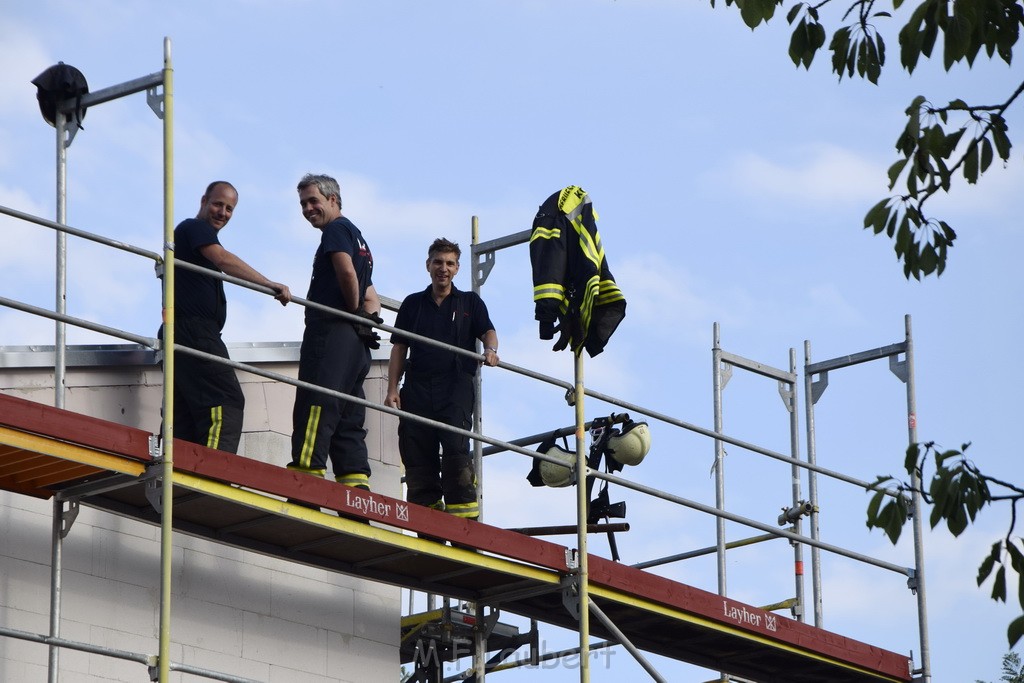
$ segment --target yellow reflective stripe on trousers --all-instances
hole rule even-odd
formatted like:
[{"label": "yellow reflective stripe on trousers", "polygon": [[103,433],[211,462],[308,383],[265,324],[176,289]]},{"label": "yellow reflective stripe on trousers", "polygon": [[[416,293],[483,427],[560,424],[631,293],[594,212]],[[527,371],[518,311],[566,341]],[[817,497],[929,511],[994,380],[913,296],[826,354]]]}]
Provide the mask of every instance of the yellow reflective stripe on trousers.
[{"label": "yellow reflective stripe on trousers", "polygon": [[223,424],[223,406],[214,406],[210,408],[210,418],[211,422],[207,438],[206,446],[214,449],[218,448],[219,442]]},{"label": "yellow reflective stripe on trousers", "polygon": [[307,420],[302,449],[300,453],[299,465],[305,469],[309,469],[316,440],[318,425],[321,413],[321,406],[316,405],[312,405]]},{"label": "yellow reflective stripe on trousers", "polygon": [[455,516],[463,518],[477,518],[479,515],[479,508],[478,503],[474,502],[470,503],[448,504],[444,508],[446,512]]},{"label": "yellow reflective stripe on trousers", "polygon": [[359,473],[350,473],[336,476],[336,482],[352,487],[364,487],[369,488],[369,477],[367,474]]},{"label": "yellow reflective stripe on trousers", "polygon": [[289,463],[285,467],[290,470],[303,473],[322,478],[326,477],[326,469],[311,469],[298,466],[293,463]]}]

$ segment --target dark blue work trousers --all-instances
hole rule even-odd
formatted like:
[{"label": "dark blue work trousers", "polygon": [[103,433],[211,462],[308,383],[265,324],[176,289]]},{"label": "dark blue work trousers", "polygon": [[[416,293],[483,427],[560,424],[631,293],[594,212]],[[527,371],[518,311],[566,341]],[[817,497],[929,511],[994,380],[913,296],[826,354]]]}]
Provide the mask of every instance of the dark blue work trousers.
[{"label": "dark blue work trousers", "polygon": [[[292,459],[289,468],[321,476],[325,474],[328,457],[337,481],[351,485],[367,485],[370,472],[366,442],[365,407],[361,404],[298,387],[293,412]],[[298,379],[316,385],[360,398],[365,397],[362,386],[370,368],[370,352],[349,322],[339,320],[307,324],[301,344]]]}]

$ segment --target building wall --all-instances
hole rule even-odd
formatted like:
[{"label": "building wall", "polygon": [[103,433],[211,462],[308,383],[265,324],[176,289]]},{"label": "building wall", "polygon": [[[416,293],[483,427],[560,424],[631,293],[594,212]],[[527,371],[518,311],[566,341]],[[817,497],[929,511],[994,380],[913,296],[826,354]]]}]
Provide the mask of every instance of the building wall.
[{"label": "building wall", "polygon": [[[399,672],[400,589],[175,534],[172,562],[171,661],[269,683],[394,682]],[[61,638],[121,651],[156,655],[159,647],[160,528],[82,506],[64,541],[60,592]],[[53,502],[0,491],[0,626],[34,634],[49,634]],[[69,353],[65,400],[67,409],[158,433],[163,374],[149,355],[102,354],[79,365]],[[241,455],[281,465],[289,462],[293,386],[238,371],[247,401]],[[54,403],[52,352],[47,368],[46,353],[0,351],[0,391],[50,405]],[[367,424],[374,491],[401,498],[395,417],[368,409]],[[149,680],[144,664],[65,648],[60,651],[60,680],[87,683]],[[0,681],[47,681],[48,646],[16,638],[0,638]],[[297,346],[232,348],[232,358],[293,378],[297,369]],[[374,352],[374,365],[364,387],[368,400],[381,403],[386,393],[387,347]],[[207,680],[178,672],[171,675],[173,681]]]}]

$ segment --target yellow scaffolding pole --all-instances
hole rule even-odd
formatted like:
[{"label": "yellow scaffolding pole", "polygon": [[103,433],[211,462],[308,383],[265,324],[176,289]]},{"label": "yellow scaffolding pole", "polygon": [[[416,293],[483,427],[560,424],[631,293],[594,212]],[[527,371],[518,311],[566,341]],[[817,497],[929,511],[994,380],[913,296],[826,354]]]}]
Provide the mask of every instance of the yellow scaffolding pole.
[{"label": "yellow scaffolding pole", "polygon": [[169,38],[164,38],[163,99],[164,145],[164,277],[163,281],[164,311],[163,341],[164,361],[164,383],[162,444],[163,448],[161,526],[161,589],[159,643],[159,683],[168,683],[170,674],[170,626],[173,541],[172,507],[173,495],[173,424],[174,346],[175,336],[174,313],[173,196],[173,71]]}]

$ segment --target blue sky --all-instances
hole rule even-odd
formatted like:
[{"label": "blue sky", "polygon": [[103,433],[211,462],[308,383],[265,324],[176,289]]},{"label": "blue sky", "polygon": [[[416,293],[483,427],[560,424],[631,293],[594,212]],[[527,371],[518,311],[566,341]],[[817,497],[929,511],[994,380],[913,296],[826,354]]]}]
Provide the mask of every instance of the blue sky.
[{"label": "blue sky", "polygon": [[[174,220],[194,216],[205,184],[224,177],[240,188],[240,203],[221,241],[262,272],[303,295],[318,236],[299,214],[294,185],[306,171],[331,173],[341,181],[345,213],[363,230],[375,254],[377,290],[395,299],[426,285],[424,249],[438,235],[470,244],[470,217],[479,216],[482,241],[526,230],[540,201],[564,185],[580,184],[592,195],[611,269],[628,298],[627,317],[604,354],[586,361],[586,383],[596,390],[710,429],[712,324],[721,323],[723,349],[786,370],[791,347],[802,367],[806,339],[816,362],[903,341],[905,315],[912,315],[915,342],[919,438],[955,448],[967,440],[981,469],[1010,481],[1024,481],[1016,431],[1024,373],[1015,353],[1024,323],[1017,252],[1024,238],[1021,157],[930,205],[960,233],[944,276],[908,283],[888,241],[860,228],[865,211],[887,193],[885,176],[908,102],[919,93],[943,104],[956,97],[987,104],[1002,100],[1021,79],[1020,67],[983,63],[948,74],[926,62],[911,79],[891,64],[877,87],[858,80],[837,82],[822,54],[809,72],[792,67],[785,21],[751,33],[732,8],[665,0],[576,0],[409,2],[74,2],[10,0],[0,21],[0,205],[50,218],[54,216],[54,133],[40,118],[31,79],[59,60],[81,68],[94,91],[161,70],[164,37],[171,37],[174,72]],[[68,153],[68,222],[75,226],[158,251],[162,240],[161,126],[141,94],[92,108]],[[936,681],[997,680],[1012,608],[993,603],[974,582],[977,565],[1005,526],[997,509],[955,542],[942,530],[926,537],[932,664]],[[900,469],[907,438],[905,391],[882,361],[834,373],[816,412],[818,462],[866,480]],[[823,572],[826,628],[898,652],[919,651],[912,597],[899,577],[826,556]],[[70,239],[68,312],[150,336],[159,324],[159,289],[150,264]],[[502,250],[483,294],[500,333],[502,360],[571,380],[572,358],[536,338],[527,249]],[[522,459],[509,453],[487,459],[484,514],[501,527],[571,523],[571,493],[529,489]],[[485,431],[502,439],[572,424],[560,393],[493,369],[485,373]],[[637,562],[714,544],[713,520],[625,493],[632,530],[618,541],[624,562]],[[654,424],[655,447],[643,465],[630,472],[639,482],[708,504],[714,501],[711,442]],[[53,308],[53,233],[0,218],[6,237],[0,256],[0,295]],[[725,433],[788,453],[787,418],[773,382],[737,371],[725,393]],[[727,459],[728,509],[771,522],[789,499],[789,468],[731,447]],[[729,595],[754,604],[772,603],[790,594],[792,552],[779,542],[729,554]],[[912,556],[864,527],[865,493],[822,484],[823,538],[905,565]],[[226,341],[296,341],[301,336],[301,309],[232,289]],[[0,309],[0,345],[53,343],[52,325]],[[711,559],[658,570],[707,590],[716,590]],[[621,650],[592,680],[622,680],[639,670]],[[654,658],[669,680],[707,680],[712,674]],[[567,680],[564,668],[503,675],[502,680]],[[571,647],[575,636],[544,632],[552,647]],[[73,343],[116,342],[72,329]],[[591,400],[589,417],[613,409]],[[456,283],[469,288],[469,260]],[[1011,136],[1024,120],[1010,110]],[[800,397],[801,453],[807,452]],[[731,539],[753,533],[730,525]]]}]

